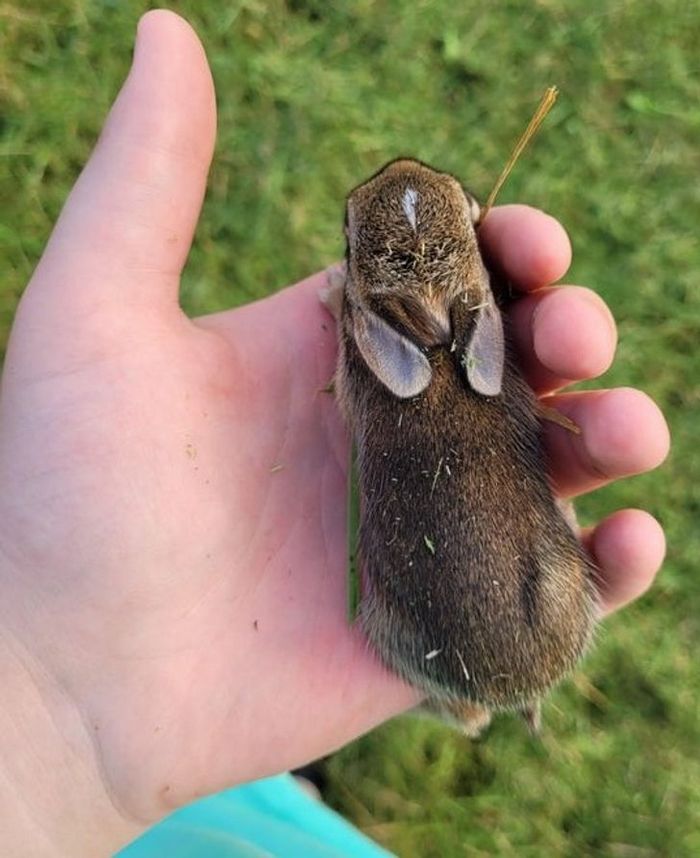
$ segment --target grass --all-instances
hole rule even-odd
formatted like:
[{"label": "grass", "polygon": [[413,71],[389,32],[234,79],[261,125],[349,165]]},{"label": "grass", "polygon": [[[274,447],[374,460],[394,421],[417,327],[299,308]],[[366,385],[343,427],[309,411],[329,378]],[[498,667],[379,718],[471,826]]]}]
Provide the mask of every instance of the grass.
[{"label": "grass", "polygon": [[[183,302],[191,313],[207,312],[262,296],[329,263],[342,253],[342,201],[346,191],[391,157],[409,153],[460,175],[477,195],[486,195],[544,88],[554,82],[562,89],[558,103],[501,194],[500,201],[526,201],[546,209],[566,223],[576,251],[570,281],[594,285],[610,304],[620,323],[620,356],[602,383],[640,385],[661,403],[671,423],[675,450],[663,470],[598,492],[581,503],[584,519],[593,520],[625,504],[648,508],[664,522],[669,538],[668,562],[653,593],[606,623],[595,651],[577,676],[555,693],[546,708],[544,741],[534,743],[514,721],[501,719],[482,742],[471,744],[437,725],[405,719],[386,725],[329,760],[327,800],[370,834],[401,856],[692,856],[700,854],[700,672],[696,661],[700,640],[700,459],[696,453],[700,408],[700,299],[698,290],[700,201],[700,82],[697,47],[700,42],[700,9],[686,0],[589,3],[578,0],[518,2],[369,2],[192,0],[171,5],[190,19],[203,37],[217,83],[220,132],[204,213],[184,280]],[[0,13],[5,39],[0,65],[0,197],[4,200],[0,252],[5,276],[0,289],[0,330],[5,338],[16,302],[128,66],[134,23],[147,4],[112,0],[7,0]]]}]

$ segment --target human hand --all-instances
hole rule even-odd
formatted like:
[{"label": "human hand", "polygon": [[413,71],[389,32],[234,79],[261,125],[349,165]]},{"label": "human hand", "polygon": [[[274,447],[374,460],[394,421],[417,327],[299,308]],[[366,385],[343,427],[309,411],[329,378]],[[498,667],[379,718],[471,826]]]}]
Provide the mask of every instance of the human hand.
[{"label": "human hand", "polygon": [[[345,617],[345,434],[332,398],[320,392],[333,373],[336,331],[317,298],[323,274],[241,309],[189,321],[177,306],[179,280],[201,204],[215,133],[214,93],[204,54],[191,29],[173,13],[153,12],[143,18],[133,67],[90,161],[73,190],[17,314],[6,359],[0,404],[0,663],[7,691],[0,727],[12,726],[15,740],[0,747],[0,769],[26,823],[16,843],[40,820],[47,854],[77,856],[116,847],[175,806],[228,785],[276,772],[318,757],[416,702],[416,693],[380,667]],[[575,286],[540,291],[566,272],[571,254],[565,232],[550,218],[524,206],[494,209],[481,230],[486,252],[527,295],[513,307],[513,329],[528,378],[539,393],[552,393],[566,381],[596,376],[611,363],[615,344],[614,323],[599,297]],[[561,493],[569,497],[659,464],[669,439],[659,410],[639,391],[557,394],[553,402],[580,425],[581,437],[548,428],[553,478]],[[601,523],[586,538],[605,579],[603,598],[610,609],[644,591],[663,558],[663,533],[650,515],[624,510]],[[37,763],[27,749],[39,747],[43,788],[35,790]]]}]

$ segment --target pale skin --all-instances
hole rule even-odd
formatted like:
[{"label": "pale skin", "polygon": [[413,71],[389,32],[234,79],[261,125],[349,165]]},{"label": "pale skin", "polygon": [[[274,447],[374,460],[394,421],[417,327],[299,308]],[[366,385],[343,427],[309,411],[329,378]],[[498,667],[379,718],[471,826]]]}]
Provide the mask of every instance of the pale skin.
[{"label": "pale skin", "polygon": [[[318,300],[323,274],[241,309],[190,321],[178,307],[179,279],[200,210],[215,134],[214,88],[202,48],[188,24],[169,12],[151,12],[141,21],[134,65],[88,164],[71,194],[16,315],[2,381],[0,429],[0,822],[6,854],[77,857],[110,854],[179,804],[218,789],[292,767],[328,752],[417,702],[416,693],[383,670],[345,619],[345,434],[332,397],[319,392],[333,375],[335,327]],[[613,360],[616,338],[612,316],[595,292],[576,286],[551,287],[569,268],[571,246],[561,225],[525,205],[493,209],[480,232],[484,250],[525,294],[513,309],[513,333],[530,383],[582,428],[579,437],[554,424],[547,428],[552,477],[562,497],[575,497],[616,479],[658,466],[670,441],[663,417],[646,395],[631,389],[561,394],[568,382],[600,375]],[[608,612],[639,596],[649,586],[664,557],[664,537],[658,522],[641,510],[622,510],[597,525],[584,538],[601,571],[603,604]]]}]

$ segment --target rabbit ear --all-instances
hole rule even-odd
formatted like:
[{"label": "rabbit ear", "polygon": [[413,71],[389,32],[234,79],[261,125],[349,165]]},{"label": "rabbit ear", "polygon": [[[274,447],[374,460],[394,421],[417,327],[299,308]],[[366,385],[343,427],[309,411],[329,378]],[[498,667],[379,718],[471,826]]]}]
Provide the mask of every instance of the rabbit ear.
[{"label": "rabbit ear", "polygon": [[361,354],[367,365],[377,378],[397,397],[403,399],[416,396],[424,391],[431,380],[432,372],[428,359],[419,348],[369,309],[356,305],[352,308],[352,323],[354,339]]},{"label": "rabbit ear", "polygon": [[469,341],[461,359],[468,381],[473,390],[486,396],[496,396],[501,392],[505,353],[503,325],[500,311],[496,305],[490,288],[487,284],[485,302],[478,310]]}]

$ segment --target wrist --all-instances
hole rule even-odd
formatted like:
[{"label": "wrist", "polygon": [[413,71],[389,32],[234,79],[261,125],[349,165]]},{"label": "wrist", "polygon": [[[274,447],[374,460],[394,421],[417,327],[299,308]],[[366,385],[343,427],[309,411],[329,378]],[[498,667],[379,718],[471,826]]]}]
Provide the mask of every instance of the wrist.
[{"label": "wrist", "polygon": [[0,814],[4,854],[20,857],[108,856],[140,834],[144,827],[123,814],[116,805],[102,776],[97,737],[92,736],[76,704],[17,642],[0,631],[0,686],[4,692],[0,712]]}]

